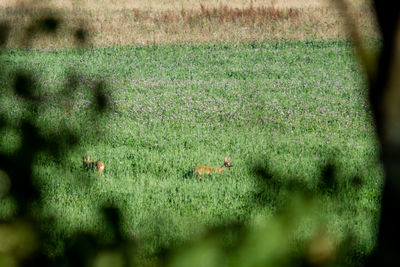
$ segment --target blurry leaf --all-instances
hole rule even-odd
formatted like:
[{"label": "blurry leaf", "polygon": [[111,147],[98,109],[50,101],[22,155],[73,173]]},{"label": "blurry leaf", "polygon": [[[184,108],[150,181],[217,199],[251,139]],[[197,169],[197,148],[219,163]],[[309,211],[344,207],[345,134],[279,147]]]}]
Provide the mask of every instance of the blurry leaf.
[{"label": "blurry leaf", "polygon": [[99,112],[103,112],[106,111],[109,106],[108,95],[107,95],[105,90],[105,86],[103,82],[98,82],[95,86],[94,90],[95,96],[95,110]]},{"label": "blurry leaf", "polygon": [[38,25],[39,29],[45,33],[55,33],[57,29],[58,29],[61,22],[60,19],[55,16],[46,16],[40,19],[39,18]]},{"label": "blurry leaf", "polygon": [[223,261],[222,254],[215,242],[215,240],[205,239],[207,240],[201,240],[189,246],[185,246],[182,250],[175,252],[170,263],[168,266],[179,267],[193,266],[200,267],[226,266],[226,263]]},{"label": "blurry leaf", "polygon": [[73,34],[74,37],[76,41],[79,45],[82,45],[86,43],[88,33],[87,32],[83,27],[76,29]]},{"label": "blurry leaf", "polygon": [[11,185],[10,179],[9,179],[8,175],[4,171],[0,169],[0,199],[4,198],[8,193],[10,189]]},{"label": "blurry leaf", "polygon": [[336,257],[336,248],[335,241],[331,235],[325,231],[320,230],[313,235],[308,242],[307,247],[307,258],[310,263],[315,266],[325,266],[333,263]]},{"label": "blurry leaf", "polygon": [[35,229],[31,225],[25,221],[18,221],[8,224],[0,224],[0,235],[1,239],[0,246],[0,254],[3,253],[11,255],[16,258],[23,259],[28,257],[35,252],[39,245],[39,242],[37,238]]},{"label": "blurry leaf", "polygon": [[23,97],[31,100],[35,99],[35,97],[33,93],[35,86],[35,80],[34,80],[32,75],[26,72],[20,71],[19,71],[15,74],[14,81],[14,89],[16,93]]},{"label": "blurry leaf", "polygon": [[360,188],[363,186],[363,181],[361,177],[360,176],[356,176],[351,179],[351,184],[355,187],[359,189]]},{"label": "blurry leaf", "polygon": [[121,241],[122,240],[121,227],[120,223],[121,217],[119,210],[115,207],[111,206],[107,206],[102,208],[102,211],[104,215],[106,223],[107,223],[108,229],[111,233],[113,238],[116,243]]},{"label": "blurry leaf", "polygon": [[8,23],[6,22],[0,22],[0,48],[6,44],[9,36],[10,31],[10,27]]},{"label": "blurry leaf", "polygon": [[124,260],[124,259],[120,252],[116,251],[101,251],[95,258],[93,263],[93,267],[110,267],[108,266],[117,267],[122,267],[126,266]]},{"label": "blurry leaf", "polygon": [[0,266],[13,267],[18,267],[19,265],[16,260],[13,256],[8,254],[4,254],[0,253]]},{"label": "blurry leaf", "polygon": [[69,266],[88,266],[91,261],[97,253],[99,249],[99,243],[97,239],[93,235],[85,233],[80,232],[76,232],[74,236],[69,240],[66,241],[66,248],[65,255],[68,262],[69,262]]},{"label": "blurry leaf", "polygon": [[337,180],[335,174],[335,166],[333,163],[329,163],[324,167],[322,169],[321,175],[319,183],[319,188],[322,192],[326,192],[335,193],[337,189],[338,185]]}]

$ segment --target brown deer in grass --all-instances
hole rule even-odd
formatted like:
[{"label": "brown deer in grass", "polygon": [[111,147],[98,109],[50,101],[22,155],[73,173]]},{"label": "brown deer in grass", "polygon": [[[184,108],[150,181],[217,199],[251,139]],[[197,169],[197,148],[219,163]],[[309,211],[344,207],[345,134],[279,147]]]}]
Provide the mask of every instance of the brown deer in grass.
[{"label": "brown deer in grass", "polygon": [[224,164],[220,167],[216,167],[200,166],[196,167],[195,172],[196,173],[197,173],[200,180],[201,180],[202,176],[202,174],[210,174],[214,171],[218,173],[220,173],[224,172],[226,167],[231,167],[233,166],[231,162],[229,157],[226,157],[224,160]]},{"label": "brown deer in grass", "polygon": [[104,170],[105,166],[102,162],[98,161],[91,162],[89,156],[85,156],[84,158],[83,156],[83,166],[87,169],[92,169],[96,168],[99,174],[100,176]]}]

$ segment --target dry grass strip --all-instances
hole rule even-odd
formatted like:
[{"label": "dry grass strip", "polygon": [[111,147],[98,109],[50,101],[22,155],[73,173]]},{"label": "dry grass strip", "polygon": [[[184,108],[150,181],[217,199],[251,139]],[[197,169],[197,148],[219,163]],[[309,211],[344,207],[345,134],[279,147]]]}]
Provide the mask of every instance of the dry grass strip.
[{"label": "dry grass strip", "polygon": [[[76,45],[73,37],[77,29],[84,29],[88,34],[89,45],[102,46],[152,44],[259,41],[272,40],[343,39],[347,38],[342,17],[337,8],[329,1],[312,0],[254,1],[239,0],[229,1],[219,1],[215,0],[201,1],[190,0],[174,1],[170,0],[158,1],[153,0],[127,1],[117,0],[47,1],[34,1],[0,0],[0,11],[3,23],[10,25],[11,32],[8,47],[25,46],[22,36],[33,20],[45,16],[56,16],[60,18],[60,31],[43,39],[39,37],[28,44],[40,48],[72,47]],[[352,14],[363,35],[367,37],[378,37],[378,32],[374,23],[374,15],[368,3],[362,0],[352,1]]]}]

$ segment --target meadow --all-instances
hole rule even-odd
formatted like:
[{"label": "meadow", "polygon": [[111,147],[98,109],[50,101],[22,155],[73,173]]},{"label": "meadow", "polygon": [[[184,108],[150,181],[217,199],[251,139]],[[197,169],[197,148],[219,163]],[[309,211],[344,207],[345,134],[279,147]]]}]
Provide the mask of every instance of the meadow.
[{"label": "meadow", "polygon": [[[153,265],[159,261],[159,252],[165,248],[179,248],[206,234],[209,229],[236,222],[255,234],[262,225],[272,225],[285,207],[294,212],[285,217],[290,230],[273,228],[265,231],[270,234],[261,241],[254,236],[244,242],[258,244],[268,243],[267,250],[278,243],[276,232],[289,231],[290,248],[296,250],[316,232],[326,232],[334,248],[329,253],[338,255],[342,246],[349,250],[344,264],[360,265],[375,245],[383,174],[369,106],[366,96],[366,82],[349,41],[268,41],[258,42],[125,46],[83,49],[28,50],[6,49],[0,55],[2,65],[7,67],[2,80],[1,116],[17,126],[19,119],[33,113],[43,136],[57,136],[64,127],[79,133],[78,145],[65,152],[61,161],[43,152],[35,158],[34,174],[44,200],[41,207],[34,207],[36,214],[55,220],[42,222],[55,241],[46,248],[48,253],[55,256],[63,252],[63,245],[56,241],[79,230],[101,234],[106,227],[98,211],[106,202],[121,209],[124,237],[138,241],[137,252],[141,265]],[[13,72],[19,70],[35,73],[37,93],[46,100],[35,110],[28,110],[11,91]],[[11,155],[20,145],[21,133],[11,129],[2,129],[0,150]],[[223,173],[204,176],[201,182],[193,172],[197,165],[221,166],[225,157],[230,157],[233,167]],[[90,101],[94,94],[93,82],[98,84],[107,95],[108,108],[105,113],[94,113]],[[86,155],[105,163],[105,173],[101,176],[82,167],[82,157]],[[13,215],[13,202],[5,198],[0,200],[0,218],[7,218]],[[69,92],[68,101],[58,92]],[[229,244],[229,237],[223,240]]]}]

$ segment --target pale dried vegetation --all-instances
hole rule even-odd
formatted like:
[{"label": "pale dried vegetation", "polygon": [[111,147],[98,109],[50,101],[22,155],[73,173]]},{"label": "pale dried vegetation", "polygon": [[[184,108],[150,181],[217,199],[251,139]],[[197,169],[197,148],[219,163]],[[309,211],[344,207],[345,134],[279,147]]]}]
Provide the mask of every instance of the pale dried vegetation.
[{"label": "pale dried vegetation", "polygon": [[[143,44],[178,43],[231,42],[274,40],[341,39],[346,38],[345,26],[341,13],[332,1],[322,0],[252,0],[233,0],[229,1],[211,0],[139,0],[135,1],[113,0],[76,0],[54,1],[32,0],[28,1],[16,0],[0,0],[0,12],[3,21],[8,21],[11,29],[9,46],[23,46],[19,33],[24,33],[33,17],[43,15],[55,14],[61,18],[60,25],[62,30],[57,35],[49,36],[51,40],[45,39],[36,40],[29,45],[40,47],[63,47],[76,45],[71,41],[76,29],[84,28],[89,34],[90,45],[101,46]],[[368,0],[348,0],[350,4],[352,17],[358,25],[363,35],[367,37],[375,37],[379,35],[374,22],[374,16]]]}]

